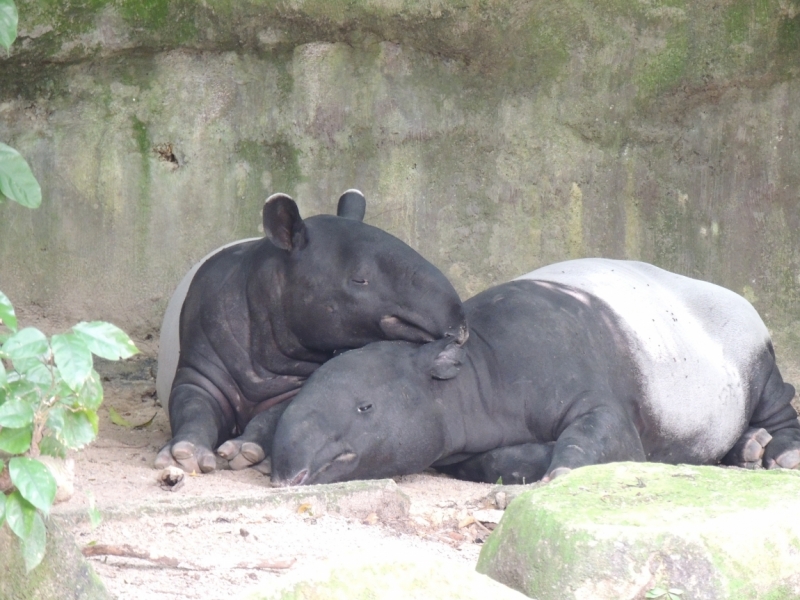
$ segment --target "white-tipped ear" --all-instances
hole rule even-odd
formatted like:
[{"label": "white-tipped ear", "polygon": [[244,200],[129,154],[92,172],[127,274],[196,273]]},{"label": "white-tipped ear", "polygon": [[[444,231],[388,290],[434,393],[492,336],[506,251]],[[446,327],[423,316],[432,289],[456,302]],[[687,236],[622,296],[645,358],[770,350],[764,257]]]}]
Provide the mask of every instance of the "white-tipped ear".
[{"label": "white-tipped ear", "polygon": [[364,195],[358,189],[351,189],[344,192],[339,199],[337,209],[337,216],[359,221],[363,221],[366,209],[366,201]]},{"label": "white-tipped ear", "polygon": [[466,356],[466,350],[462,347],[454,342],[450,342],[434,357],[431,364],[430,373],[434,379],[445,380],[454,378],[457,375]]},{"label": "white-tipped ear", "polygon": [[291,250],[297,247],[304,247],[307,241],[305,224],[300,216],[298,207],[292,198],[284,194],[274,194],[266,200],[262,213],[263,226],[266,237],[270,239],[275,246],[284,250]]}]

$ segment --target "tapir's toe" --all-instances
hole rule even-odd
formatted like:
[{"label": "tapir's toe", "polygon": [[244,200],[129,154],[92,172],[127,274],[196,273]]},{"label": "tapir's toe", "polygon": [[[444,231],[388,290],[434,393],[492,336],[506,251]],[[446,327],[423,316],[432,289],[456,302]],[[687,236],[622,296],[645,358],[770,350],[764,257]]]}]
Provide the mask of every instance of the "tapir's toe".
[{"label": "tapir's toe", "polygon": [[173,457],[171,451],[171,443],[163,447],[158,453],[154,462],[155,469],[162,469],[166,468],[170,466],[178,466],[177,463]]},{"label": "tapir's toe", "polygon": [[241,452],[241,441],[233,439],[225,442],[217,448],[217,454],[224,459],[230,461]]},{"label": "tapir's toe", "polygon": [[242,445],[241,453],[252,465],[259,463],[264,460],[266,456],[265,452],[261,446],[253,442],[244,442]]},{"label": "tapir's toe", "polygon": [[217,449],[217,453],[223,458],[229,461],[230,468],[234,470],[241,470],[259,464],[264,460],[266,455],[264,450],[259,444],[252,442],[243,442],[240,438],[227,441]]},{"label": "tapir's toe", "polygon": [[774,432],[772,440],[768,445],[765,451],[763,462],[765,467],[769,469],[779,468],[794,469],[800,468],[800,427],[794,424]]},{"label": "tapir's toe", "polygon": [[188,473],[207,473],[216,469],[216,460],[214,455],[209,449],[197,446],[191,442],[184,440],[169,444],[162,449],[156,460],[156,467],[160,467],[160,463],[167,461],[166,453],[170,454],[173,460],[172,464],[174,464],[178,466]]},{"label": "tapir's toe", "polygon": [[723,464],[745,468],[757,468],[761,463],[766,447],[770,442],[772,437],[764,428],[749,428],[742,435],[733,447],[722,460]]},{"label": "tapir's toe", "polygon": [[770,457],[766,462],[765,466],[769,469],[779,468],[796,469],[800,466],[800,449],[796,448],[792,448],[785,451],[774,458]]}]

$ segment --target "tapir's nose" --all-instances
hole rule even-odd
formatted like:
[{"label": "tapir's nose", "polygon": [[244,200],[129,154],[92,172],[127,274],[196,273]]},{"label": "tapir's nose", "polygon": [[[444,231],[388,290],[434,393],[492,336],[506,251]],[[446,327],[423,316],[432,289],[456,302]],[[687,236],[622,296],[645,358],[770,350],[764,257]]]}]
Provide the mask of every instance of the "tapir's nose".
[{"label": "tapir's nose", "polygon": [[302,485],[308,479],[309,473],[309,468],[304,468],[291,477],[284,479],[279,478],[273,475],[271,484],[276,487],[290,487]]}]

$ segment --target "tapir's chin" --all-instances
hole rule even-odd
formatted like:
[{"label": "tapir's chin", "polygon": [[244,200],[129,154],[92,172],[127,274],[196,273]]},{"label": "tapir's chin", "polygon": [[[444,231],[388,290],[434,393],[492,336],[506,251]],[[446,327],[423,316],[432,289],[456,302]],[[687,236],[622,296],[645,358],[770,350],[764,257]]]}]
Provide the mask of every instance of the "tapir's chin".
[{"label": "tapir's chin", "polygon": [[467,340],[469,336],[469,332],[468,328],[466,324],[463,324],[453,330],[450,330],[445,333],[445,338],[452,338],[458,346],[462,346]]},{"label": "tapir's chin", "polygon": [[401,340],[421,343],[434,341],[437,337],[421,326],[416,324],[409,320],[396,315],[387,315],[380,319],[380,326],[381,330],[388,340]]}]

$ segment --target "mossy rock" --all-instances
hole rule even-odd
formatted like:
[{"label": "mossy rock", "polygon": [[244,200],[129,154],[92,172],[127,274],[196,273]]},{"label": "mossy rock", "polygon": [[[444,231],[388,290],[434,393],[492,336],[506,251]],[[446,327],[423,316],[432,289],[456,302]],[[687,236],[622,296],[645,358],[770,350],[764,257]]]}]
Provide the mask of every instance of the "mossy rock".
[{"label": "mossy rock", "polygon": [[254,592],[247,596],[247,600],[426,600],[433,599],[462,600],[524,600],[523,595],[476,572],[464,564],[438,559],[424,561],[404,558],[387,562],[353,565],[338,563],[313,574],[302,574],[276,589]]},{"label": "mossy rock", "polygon": [[800,473],[791,471],[750,471],[712,467],[676,466],[647,463],[618,463],[581,468],[516,498],[483,548],[476,570],[538,599],[639,599],[654,587],[682,589],[684,599],[777,599],[800,598]]},{"label": "mossy rock", "polygon": [[107,600],[111,598],[102,583],[78,548],[72,535],[63,530],[55,519],[51,518],[46,524],[47,534],[47,543],[45,556],[40,564],[30,572],[26,572],[19,541],[6,524],[0,526],[0,599],[48,600]]}]

